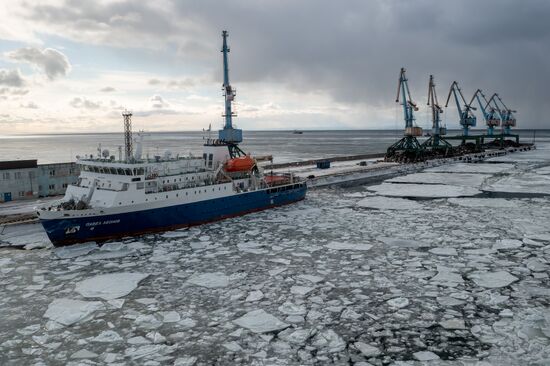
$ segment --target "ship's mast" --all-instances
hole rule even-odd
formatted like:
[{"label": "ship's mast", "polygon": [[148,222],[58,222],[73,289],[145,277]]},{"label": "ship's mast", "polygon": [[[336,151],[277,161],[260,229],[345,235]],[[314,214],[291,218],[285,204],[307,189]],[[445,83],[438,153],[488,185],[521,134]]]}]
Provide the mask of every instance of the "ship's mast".
[{"label": "ship's mast", "polygon": [[225,118],[224,128],[219,131],[219,139],[230,144],[237,144],[242,142],[242,130],[233,128],[232,117],[237,115],[232,110],[232,103],[236,95],[236,92],[230,84],[229,79],[228,54],[230,50],[227,44],[228,31],[222,31],[223,44],[221,52],[223,53],[223,67],[224,75],[223,88],[225,100],[225,111],[223,115]]},{"label": "ship's mast", "polygon": [[234,97],[234,93],[231,86],[229,82],[228,54],[230,50],[227,44],[227,38],[228,34],[227,30],[222,32],[223,42],[222,50],[223,54],[223,65],[224,77],[223,88],[225,96],[225,122],[224,129],[232,129],[232,118],[233,114],[232,109],[232,101]]},{"label": "ship's mast", "polygon": [[122,114],[124,121],[124,126],[125,148],[125,161],[130,163],[133,159],[132,133],[131,122],[132,113],[126,110],[122,113]]}]

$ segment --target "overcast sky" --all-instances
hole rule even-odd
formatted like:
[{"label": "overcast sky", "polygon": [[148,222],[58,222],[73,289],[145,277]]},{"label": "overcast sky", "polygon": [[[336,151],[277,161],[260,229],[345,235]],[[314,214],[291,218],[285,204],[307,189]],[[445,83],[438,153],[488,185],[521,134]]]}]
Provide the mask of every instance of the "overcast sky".
[{"label": "overcast sky", "polygon": [[[222,77],[221,30],[229,30],[231,84],[237,89],[237,124],[244,129],[377,129],[403,127],[401,108],[394,102],[400,66],[406,67],[413,98],[421,108],[416,117],[418,126],[430,126],[426,105],[429,74],[434,75],[441,105],[445,103],[450,84],[457,79],[468,101],[478,87],[488,96],[497,91],[508,106],[517,110],[518,128],[548,128],[550,73],[550,0],[471,0],[453,1],[423,0],[335,1],[313,0],[198,1],[158,0],[153,1],[69,0],[0,2],[0,133],[75,132],[118,131],[122,129],[121,111],[125,108],[134,111],[134,128],[150,130],[199,130],[211,123],[216,128],[222,125],[223,100],[221,91]],[[449,128],[458,127],[456,106],[450,103],[442,118]],[[478,113],[478,126],[484,125],[482,116]]]}]

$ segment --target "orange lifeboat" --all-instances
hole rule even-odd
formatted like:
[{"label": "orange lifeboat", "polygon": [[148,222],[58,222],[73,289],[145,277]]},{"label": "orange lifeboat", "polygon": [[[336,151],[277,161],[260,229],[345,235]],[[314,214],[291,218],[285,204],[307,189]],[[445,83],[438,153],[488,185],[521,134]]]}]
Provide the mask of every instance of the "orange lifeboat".
[{"label": "orange lifeboat", "polygon": [[254,159],[249,156],[242,156],[236,158],[230,159],[226,162],[225,166],[225,170],[228,172],[235,172],[248,171],[252,169],[252,168],[256,163]]}]

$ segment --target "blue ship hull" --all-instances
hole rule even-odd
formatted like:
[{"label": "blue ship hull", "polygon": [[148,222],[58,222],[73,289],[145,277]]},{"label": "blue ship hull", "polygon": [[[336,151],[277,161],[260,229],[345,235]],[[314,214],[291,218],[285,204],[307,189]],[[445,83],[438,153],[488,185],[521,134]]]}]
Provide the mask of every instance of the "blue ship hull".
[{"label": "blue ship hull", "polygon": [[304,199],[307,189],[305,183],[245,193],[232,196],[173,206],[109,215],[73,218],[47,219],[42,219],[41,222],[51,242],[56,246],[63,246],[86,241],[102,241],[146,233],[170,230],[202,224],[288,204]]}]

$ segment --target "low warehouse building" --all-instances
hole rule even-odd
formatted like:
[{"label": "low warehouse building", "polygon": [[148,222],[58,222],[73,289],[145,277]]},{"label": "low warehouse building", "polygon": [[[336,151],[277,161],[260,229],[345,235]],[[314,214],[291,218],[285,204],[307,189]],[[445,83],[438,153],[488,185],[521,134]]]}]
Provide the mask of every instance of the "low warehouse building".
[{"label": "low warehouse building", "polygon": [[67,186],[77,181],[79,174],[79,169],[76,163],[37,164],[37,160],[16,160],[14,161],[0,161],[0,202],[8,202],[14,200],[60,195],[64,194]]}]

